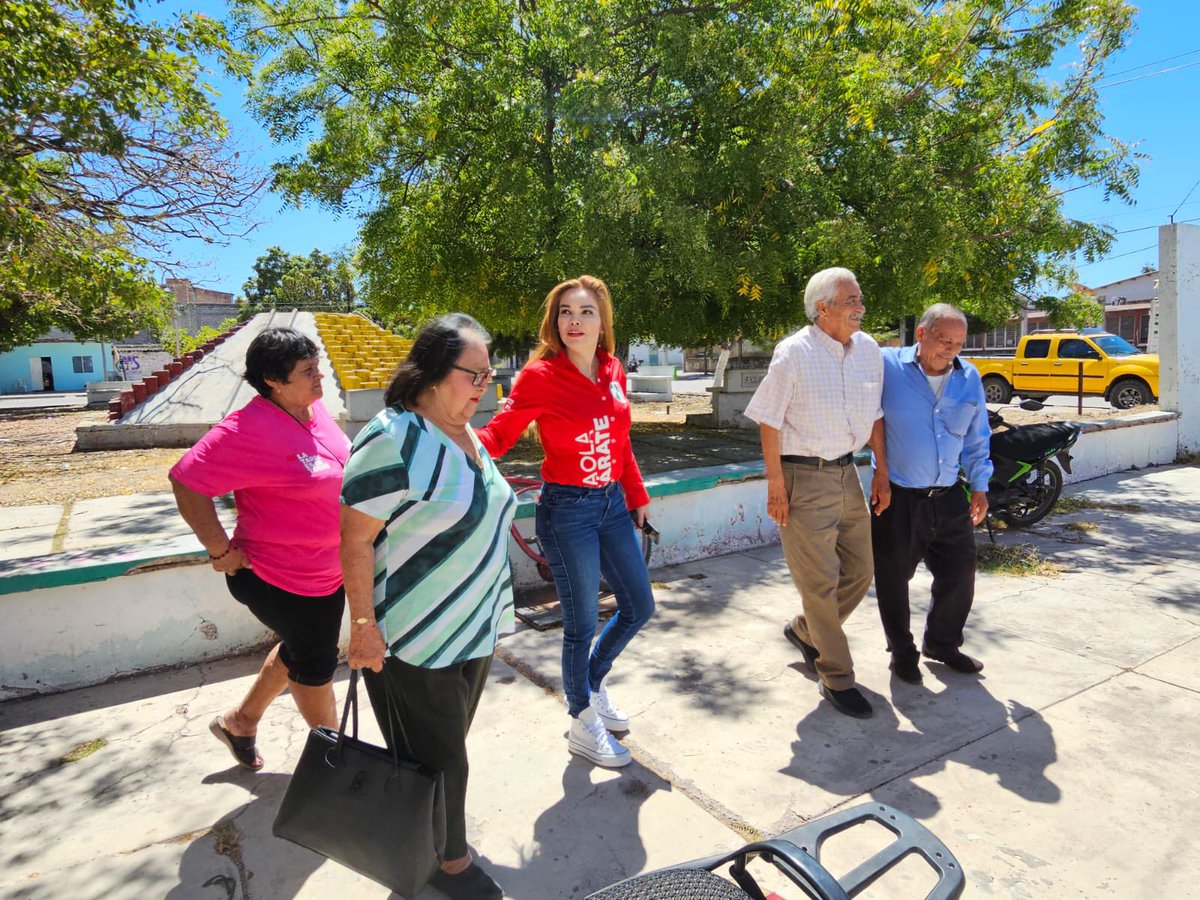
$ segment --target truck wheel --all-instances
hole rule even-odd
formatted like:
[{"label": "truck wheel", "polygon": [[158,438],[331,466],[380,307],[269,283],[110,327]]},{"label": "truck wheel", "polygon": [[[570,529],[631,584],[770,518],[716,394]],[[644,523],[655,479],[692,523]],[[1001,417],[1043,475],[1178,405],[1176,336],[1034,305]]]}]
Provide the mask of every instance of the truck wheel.
[{"label": "truck wheel", "polygon": [[1012,389],[1006,380],[998,376],[988,376],[982,379],[986,402],[996,404],[1008,403],[1012,396]]},{"label": "truck wheel", "polygon": [[1135,406],[1148,404],[1152,402],[1152,397],[1148,386],[1142,381],[1132,378],[1126,378],[1118,381],[1112,388],[1110,392],[1110,402],[1117,409],[1128,409]]}]

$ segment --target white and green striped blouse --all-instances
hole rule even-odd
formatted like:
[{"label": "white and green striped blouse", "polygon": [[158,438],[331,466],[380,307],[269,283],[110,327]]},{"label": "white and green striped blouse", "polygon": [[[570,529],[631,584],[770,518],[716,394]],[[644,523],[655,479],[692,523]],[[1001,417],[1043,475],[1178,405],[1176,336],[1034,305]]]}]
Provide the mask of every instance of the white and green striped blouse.
[{"label": "white and green striped blouse", "polygon": [[374,606],[379,628],[393,655],[409,664],[436,669],[493,653],[498,634],[512,631],[514,624],[512,584],[506,537],[517,506],[513,492],[471,431],[483,463],[482,469],[430,420],[395,406],[378,413],[357,436],[346,467],[340,502],[386,523],[375,542]]}]

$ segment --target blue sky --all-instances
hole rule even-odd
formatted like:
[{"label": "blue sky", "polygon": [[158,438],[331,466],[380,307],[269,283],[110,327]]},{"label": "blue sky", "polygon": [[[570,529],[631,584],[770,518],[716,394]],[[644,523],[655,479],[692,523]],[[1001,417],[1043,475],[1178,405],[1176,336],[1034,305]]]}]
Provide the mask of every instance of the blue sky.
[{"label": "blue sky", "polygon": [[[1137,274],[1144,264],[1157,266],[1157,229],[1177,207],[1175,221],[1200,220],[1200,185],[1182,202],[1200,178],[1200,3],[1195,0],[1145,0],[1137,15],[1137,29],[1125,50],[1111,60],[1100,92],[1106,132],[1136,147],[1149,158],[1142,161],[1140,183],[1134,192],[1135,206],[1105,201],[1099,190],[1078,190],[1068,195],[1065,212],[1074,217],[1110,225],[1120,232],[1108,257],[1103,262],[1080,266],[1079,281],[1093,287]],[[305,209],[285,208],[277,197],[266,194],[255,215],[262,224],[248,236],[221,248],[196,242],[180,242],[175,246],[179,274],[205,286],[237,293],[249,275],[253,261],[270,246],[277,245],[290,252],[306,254],[315,247],[327,252],[350,246],[355,240],[357,220],[313,206]],[[264,167],[291,150],[274,147],[264,130],[243,110],[241,86],[231,82],[218,82],[224,93],[218,100],[218,109],[226,116],[239,146]],[[224,17],[224,0],[198,0],[192,3],[170,2],[155,6],[151,16],[167,17],[172,9],[189,8],[217,17]]]}]

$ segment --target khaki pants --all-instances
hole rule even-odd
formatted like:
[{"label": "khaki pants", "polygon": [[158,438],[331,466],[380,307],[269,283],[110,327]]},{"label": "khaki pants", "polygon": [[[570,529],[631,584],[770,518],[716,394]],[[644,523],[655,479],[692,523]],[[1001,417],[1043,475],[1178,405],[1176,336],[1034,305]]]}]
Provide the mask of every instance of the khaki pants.
[{"label": "khaki pants", "polygon": [[795,617],[791,626],[798,637],[819,651],[816,667],[820,678],[830,689],[841,690],[855,686],[852,658],[842,624],[869,590],[873,575],[870,518],[856,466],[810,466],[783,463],[784,479],[789,498],[788,525],[780,529],[783,550],[792,578],[801,595],[803,615]]}]

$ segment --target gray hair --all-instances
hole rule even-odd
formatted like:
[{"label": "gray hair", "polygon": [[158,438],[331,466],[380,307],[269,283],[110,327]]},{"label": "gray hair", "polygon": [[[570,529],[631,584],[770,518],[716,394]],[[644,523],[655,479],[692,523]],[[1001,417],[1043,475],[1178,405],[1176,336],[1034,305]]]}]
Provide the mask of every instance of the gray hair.
[{"label": "gray hair", "polygon": [[944,319],[954,319],[969,328],[966,316],[957,308],[947,303],[937,303],[926,309],[917,323],[917,327],[928,329]]},{"label": "gray hair", "polygon": [[839,284],[853,281],[857,283],[856,277],[851,270],[840,267],[832,267],[816,272],[807,282],[804,298],[805,311],[810,321],[817,322],[817,302],[829,302],[833,300]]}]

